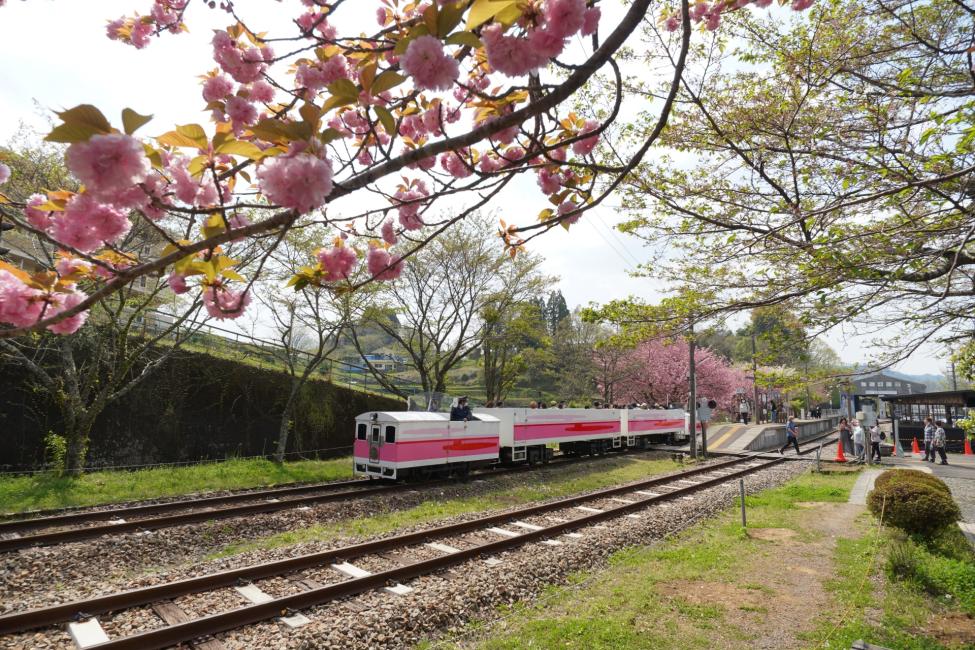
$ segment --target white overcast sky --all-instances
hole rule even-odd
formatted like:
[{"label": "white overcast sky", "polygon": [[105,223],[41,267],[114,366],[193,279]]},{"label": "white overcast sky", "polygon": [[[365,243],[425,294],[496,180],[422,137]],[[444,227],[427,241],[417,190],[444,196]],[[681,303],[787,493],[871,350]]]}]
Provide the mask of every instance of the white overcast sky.
[{"label": "white overcast sky", "polygon": [[[174,124],[205,123],[198,76],[213,67],[209,44],[212,28],[229,25],[228,16],[197,4],[189,18],[191,33],[157,39],[141,52],[105,38],[106,20],[137,11],[148,12],[151,0],[10,0],[0,11],[0,119],[0,144],[7,141],[22,122],[43,131],[52,111],[84,103],[95,104],[116,123],[123,106],[156,116],[142,133],[159,134]],[[545,257],[545,271],[561,278],[560,287],[571,307],[631,296],[652,300],[660,295],[661,284],[650,278],[633,278],[629,274],[644,257],[640,242],[612,229],[619,217],[611,205],[590,212],[569,233],[559,228],[534,241],[532,248]],[[244,16],[262,15],[260,27],[280,34],[300,11],[298,0],[238,0]],[[825,338],[847,362],[860,362],[870,357],[865,340],[848,333],[834,332]],[[911,373],[941,373],[946,362],[925,351],[896,366],[898,370]],[[376,3],[360,0],[343,6],[343,12],[355,12],[361,5],[362,23],[354,31],[374,29]],[[524,209],[526,192],[517,190],[501,197],[496,209],[502,215]],[[532,215],[545,206],[544,197],[533,191]],[[602,29],[608,29],[613,12],[607,12]]]}]

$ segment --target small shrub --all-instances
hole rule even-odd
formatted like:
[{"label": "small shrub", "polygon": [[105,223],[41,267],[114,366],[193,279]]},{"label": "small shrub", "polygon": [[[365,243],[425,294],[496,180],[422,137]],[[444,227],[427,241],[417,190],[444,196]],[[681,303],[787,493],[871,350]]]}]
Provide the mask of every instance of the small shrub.
[{"label": "small shrub", "polygon": [[868,507],[875,516],[883,518],[884,523],[897,527],[909,533],[927,537],[933,536],[945,527],[958,521],[960,517],[960,510],[950,495],[935,487],[916,481],[886,481],[880,487],[876,487],[868,496]]},{"label": "small shrub", "polygon": [[889,470],[877,477],[874,484],[875,488],[882,488],[892,483],[917,483],[929,486],[939,490],[950,496],[950,490],[945,483],[933,475],[917,470],[898,470]]},{"label": "small shrub", "polygon": [[44,438],[45,460],[47,466],[58,476],[62,475],[66,466],[67,444],[65,437],[49,431]]}]

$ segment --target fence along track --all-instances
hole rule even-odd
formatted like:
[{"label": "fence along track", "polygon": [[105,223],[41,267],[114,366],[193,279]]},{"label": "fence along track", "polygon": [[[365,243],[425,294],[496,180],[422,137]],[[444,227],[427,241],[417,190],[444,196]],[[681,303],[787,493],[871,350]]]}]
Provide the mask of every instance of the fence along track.
[{"label": "fence along track", "polygon": [[[550,537],[728,481],[783,462],[782,457],[765,460],[753,456],[733,459],[660,477],[494,515],[323,552],[236,569],[160,585],[116,593],[85,600],[0,616],[0,633],[10,633],[54,625],[75,618],[81,611],[88,615],[127,609],[184,595],[206,591],[267,577],[293,573],[349,559],[425,543],[429,540],[448,538],[521,518],[574,507],[579,503],[597,500],[654,486],[678,482],[692,476],[722,471],[722,475],[705,479],[688,486],[675,487],[672,491],[631,502],[574,519],[447,555],[320,587],[270,601],[172,625],[101,644],[97,647],[124,648],[164,647],[282,615],[286,611],[302,609],[386,585],[391,581],[412,578],[485,554],[492,553]],[[730,468],[747,463],[745,468],[736,471]]]}]

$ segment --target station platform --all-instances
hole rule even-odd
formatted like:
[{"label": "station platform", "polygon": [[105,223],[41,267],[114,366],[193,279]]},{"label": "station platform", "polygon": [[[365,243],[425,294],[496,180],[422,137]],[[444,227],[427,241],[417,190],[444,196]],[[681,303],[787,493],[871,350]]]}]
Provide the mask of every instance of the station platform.
[{"label": "station platform", "polygon": [[[765,423],[757,424],[725,423],[719,424],[715,423],[708,426],[708,450],[716,452],[739,453],[763,451],[780,447],[785,441],[785,423]],[[800,443],[807,439],[832,428],[834,421],[828,418],[812,420],[797,420],[800,431]]]}]

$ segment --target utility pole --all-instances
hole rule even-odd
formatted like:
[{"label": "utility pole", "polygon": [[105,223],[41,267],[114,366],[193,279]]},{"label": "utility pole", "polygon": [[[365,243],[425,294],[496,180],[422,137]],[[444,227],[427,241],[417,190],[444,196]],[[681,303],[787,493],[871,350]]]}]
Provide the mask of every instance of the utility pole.
[{"label": "utility pole", "polygon": [[752,360],[754,399],[754,407],[756,416],[755,421],[757,425],[759,422],[759,416],[761,412],[759,405],[759,391],[757,381],[757,351],[755,327],[753,323],[751,330],[751,338],[753,358]]},{"label": "utility pole", "polygon": [[689,414],[690,452],[692,457],[697,458],[697,440],[696,431],[697,409],[696,381],[695,342],[693,321],[690,325],[689,352],[689,406],[688,410]]},{"label": "utility pole", "polygon": [[951,364],[951,375],[953,390],[956,391],[958,390],[957,379],[955,363],[952,357]]}]

